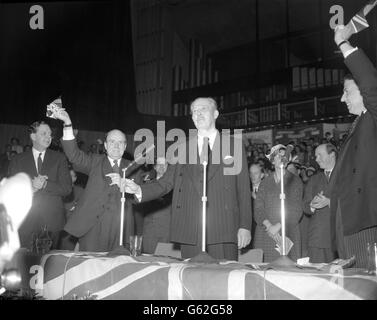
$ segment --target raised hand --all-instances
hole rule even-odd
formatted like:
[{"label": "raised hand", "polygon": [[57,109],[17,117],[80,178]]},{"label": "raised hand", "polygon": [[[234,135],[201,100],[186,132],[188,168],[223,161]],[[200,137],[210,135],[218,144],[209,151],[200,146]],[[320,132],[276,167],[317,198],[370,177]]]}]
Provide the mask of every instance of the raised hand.
[{"label": "raised hand", "polygon": [[68,113],[67,112],[64,108],[59,108],[54,112],[54,116],[55,118],[60,120],[64,122],[64,124],[68,125],[71,124],[71,120]]},{"label": "raised hand", "polygon": [[354,32],[353,28],[348,24],[347,26],[342,25],[338,25],[334,30],[334,40],[336,44],[337,45],[338,45],[343,41],[347,41],[351,37]]}]

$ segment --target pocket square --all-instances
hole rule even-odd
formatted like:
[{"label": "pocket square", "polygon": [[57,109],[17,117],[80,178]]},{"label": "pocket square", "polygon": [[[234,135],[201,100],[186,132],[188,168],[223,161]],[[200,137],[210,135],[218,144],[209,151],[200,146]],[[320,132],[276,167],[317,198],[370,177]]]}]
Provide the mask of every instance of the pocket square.
[{"label": "pocket square", "polygon": [[233,156],[227,155],[224,157],[224,160],[229,160],[233,159]]}]

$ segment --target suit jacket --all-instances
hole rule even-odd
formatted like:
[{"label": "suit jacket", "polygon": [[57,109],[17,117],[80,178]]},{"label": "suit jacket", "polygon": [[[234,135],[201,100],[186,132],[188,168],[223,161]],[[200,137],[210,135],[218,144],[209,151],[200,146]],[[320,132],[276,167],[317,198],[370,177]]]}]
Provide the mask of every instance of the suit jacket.
[{"label": "suit jacket", "polygon": [[[218,133],[213,147],[212,155],[221,155],[220,164],[210,164],[208,168],[207,185],[207,243],[211,244],[228,242],[237,243],[237,233],[239,228],[251,229],[252,221],[250,184],[245,152],[243,145],[241,155],[232,153],[234,146],[234,137],[231,138],[230,154],[236,156],[241,156],[242,160],[241,172],[236,175],[224,175],[224,168],[234,166],[223,158],[226,154],[222,154],[222,146],[221,139]],[[169,165],[167,171],[162,178],[153,183],[142,185],[142,201],[149,201],[160,197],[173,189],[171,232],[171,241],[188,244],[196,244],[198,236],[198,229],[201,225],[203,176],[203,165],[185,163],[184,164]],[[197,137],[193,137],[195,146],[197,151]]]},{"label": "suit jacket", "polygon": [[332,228],[335,228],[335,218],[338,201],[339,201],[341,211],[344,235],[350,235],[356,233],[365,228],[377,225],[377,167],[376,163],[377,155],[377,71],[362,50],[359,49],[346,57],[345,62],[355,79],[359,87],[367,112],[361,115],[357,124],[353,131],[347,138],[343,145],[337,160],[336,165],[330,179],[331,201],[331,221]]},{"label": "suit jacket", "polygon": [[328,206],[321,209],[317,209],[313,213],[310,208],[310,203],[315,196],[322,191],[325,197],[330,198],[328,190],[328,182],[325,173],[321,171],[311,177],[305,187],[304,193],[303,206],[304,212],[309,216],[308,231],[308,246],[316,248],[331,248],[330,225],[330,209]]},{"label": "suit jacket", "polygon": [[[91,228],[97,224],[103,214],[110,210],[115,209],[108,203],[116,186],[110,186],[111,179],[105,175],[114,172],[106,154],[94,154],[88,155],[82,151],[77,146],[75,138],[74,140],[62,140],[63,149],[69,160],[74,166],[75,170],[84,173],[88,175],[88,180],[84,191],[80,198],[74,211],[64,228],[67,232],[79,238],[85,235]],[[132,214],[132,205],[130,201],[126,201],[125,208],[125,239],[129,239],[129,235],[133,234],[134,222]],[[121,158],[120,171],[128,165],[129,161]],[[119,191],[119,215],[120,213],[120,200],[121,194]]]},{"label": "suit jacket", "polygon": [[[68,164],[64,154],[47,149],[45,155],[40,174],[48,176],[48,180],[45,188],[34,193],[32,207],[28,215],[20,229],[20,237],[22,242],[25,238],[24,235],[29,238],[32,232],[40,232],[42,225],[47,225],[49,231],[55,232],[63,229],[65,222],[65,212],[62,198],[70,193],[72,189],[71,177],[68,168]],[[8,174],[13,175],[19,172],[25,172],[32,179],[38,175],[32,151],[31,150],[17,155],[11,161]],[[27,246],[31,243],[23,243],[21,244]],[[29,242],[30,238],[25,241]]]}]

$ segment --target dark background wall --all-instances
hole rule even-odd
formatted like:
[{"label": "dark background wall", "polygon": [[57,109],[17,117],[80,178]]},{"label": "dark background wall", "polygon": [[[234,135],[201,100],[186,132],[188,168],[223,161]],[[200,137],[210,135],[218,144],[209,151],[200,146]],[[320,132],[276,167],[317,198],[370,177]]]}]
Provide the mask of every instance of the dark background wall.
[{"label": "dark background wall", "polygon": [[32,30],[29,26],[30,15],[29,10],[34,3],[0,3],[0,87],[1,123],[28,124],[35,120],[44,118],[46,105],[60,95],[73,120],[81,129],[104,131],[114,126],[131,131],[137,113],[135,103],[135,89],[129,0],[123,1],[59,2],[44,2],[38,3],[44,8],[45,26],[44,30]]}]

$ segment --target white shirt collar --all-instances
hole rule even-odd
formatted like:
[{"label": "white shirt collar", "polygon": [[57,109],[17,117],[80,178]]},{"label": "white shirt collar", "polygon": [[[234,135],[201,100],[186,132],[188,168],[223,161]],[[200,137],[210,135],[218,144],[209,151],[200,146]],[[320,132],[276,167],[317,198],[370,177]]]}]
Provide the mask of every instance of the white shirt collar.
[{"label": "white shirt collar", "polygon": [[[114,160],[116,159],[113,159],[108,156],[107,157],[112,167],[114,164]],[[120,165],[121,159],[117,159],[119,160],[116,160],[119,168],[120,168]]]},{"label": "white shirt collar", "polygon": [[200,151],[202,150],[203,140],[206,137],[210,138],[209,139],[209,145],[212,151],[214,143],[217,135],[218,134],[218,130],[217,129],[213,131],[213,132],[208,135],[204,136],[205,135],[200,135],[198,131],[198,150]]},{"label": "white shirt collar", "polygon": [[42,153],[41,157],[43,162],[44,159],[44,155],[45,157],[46,150],[43,151],[43,152],[36,150],[33,146],[32,149],[33,156],[35,160],[38,159],[40,153]]}]

